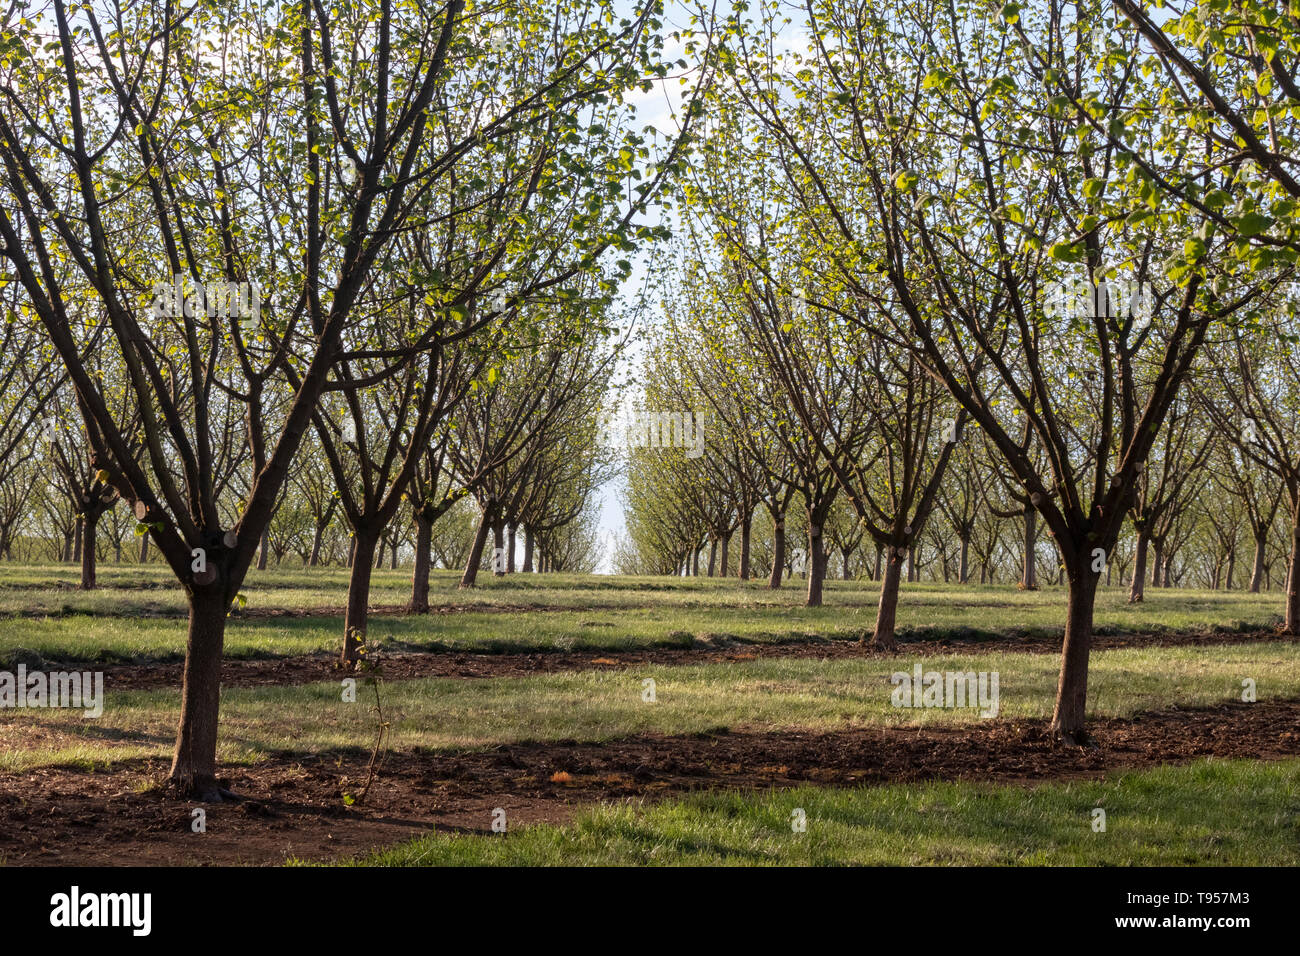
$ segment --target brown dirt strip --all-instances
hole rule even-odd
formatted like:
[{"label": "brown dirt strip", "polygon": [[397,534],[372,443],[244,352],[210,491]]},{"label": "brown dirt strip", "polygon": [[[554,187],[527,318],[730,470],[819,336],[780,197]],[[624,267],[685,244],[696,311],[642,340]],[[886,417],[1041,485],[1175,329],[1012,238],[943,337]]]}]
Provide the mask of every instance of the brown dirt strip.
[{"label": "brown dirt strip", "polygon": [[0,858],[9,864],[144,865],[279,863],[288,857],[323,860],[352,856],[432,831],[489,833],[493,808],[505,808],[510,825],[569,820],[577,809],[597,801],[659,799],[713,789],[754,791],[807,784],[839,786],[945,779],[1010,784],[1097,777],[1108,772],[1209,757],[1272,759],[1300,756],[1300,699],[1153,712],[1130,719],[1097,719],[1092,726],[1097,748],[1054,746],[1042,721],[992,721],[961,727],[876,727],[828,732],[736,730],[682,736],[642,735],[599,744],[570,741],[510,744],[483,751],[390,753],[363,805],[344,806],[343,794],[361,791],[369,755],[277,756],[255,766],[232,769],[233,784],[247,801],[207,806],[207,833],[191,833],[191,806],[145,788],[167,770],[164,763],[139,761],[101,772],[56,768],[0,776]]},{"label": "brown dirt strip", "polygon": [[[733,662],[765,658],[798,658],[835,659],[895,656],[852,640],[717,645],[703,644],[695,647],[561,652],[473,653],[440,650],[384,654],[381,672],[388,681],[424,678],[498,678],[605,668],[609,669]],[[342,676],[336,669],[333,655],[312,655],[223,662],[223,687],[283,686],[335,680]],[[1219,646],[1281,639],[1275,630],[1241,632],[1209,632],[1186,634],[1131,634],[1095,638],[1094,649],[1106,650],[1129,647],[1172,646]],[[994,651],[1041,653],[1060,653],[1060,640],[1025,637],[996,640],[925,640],[900,642],[897,654],[923,656]],[[107,690],[133,690],[180,686],[182,665],[179,661],[147,664],[111,665],[71,664],[65,666],[104,671]],[[59,665],[49,662],[45,669],[56,669]]]}]

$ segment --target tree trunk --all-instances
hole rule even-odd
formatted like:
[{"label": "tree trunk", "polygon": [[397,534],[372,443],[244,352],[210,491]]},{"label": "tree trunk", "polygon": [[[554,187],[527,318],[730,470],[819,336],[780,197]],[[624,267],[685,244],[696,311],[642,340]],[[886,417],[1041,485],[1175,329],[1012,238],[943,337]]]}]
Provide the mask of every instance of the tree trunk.
[{"label": "tree trunk", "polygon": [[895,637],[896,615],[900,581],[902,574],[903,555],[891,545],[885,557],[875,629],[871,642],[874,646],[889,650],[895,650],[897,646]]},{"label": "tree trunk", "polygon": [[1233,588],[1233,580],[1235,573],[1236,547],[1235,546],[1229,551],[1228,556],[1224,582],[1224,590],[1230,590]]},{"label": "tree trunk", "polygon": [[1146,576],[1147,553],[1149,540],[1147,529],[1143,525],[1138,527],[1134,561],[1134,571],[1130,591],[1129,603],[1141,603],[1144,599],[1144,584]]},{"label": "tree trunk", "polygon": [[352,667],[354,662],[361,658],[358,649],[365,641],[368,622],[368,603],[371,580],[375,564],[374,560],[380,536],[379,532],[367,528],[355,530],[353,560],[350,576],[346,609],[344,642],[341,660],[345,669]]},{"label": "tree trunk", "polygon": [[88,507],[83,515],[84,536],[82,544],[81,567],[81,580],[80,589],[85,590],[91,590],[96,588],[96,529],[100,514],[97,510]]},{"label": "tree trunk", "polygon": [[148,562],[149,544],[150,537],[148,531],[141,536],[141,541],[139,553],[139,563],[144,564]]},{"label": "tree trunk", "polygon": [[529,573],[533,572],[534,564],[534,546],[533,533],[525,526],[523,573]]},{"label": "tree trunk", "polygon": [[1036,562],[1035,558],[1037,535],[1037,514],[1032,505],[1026,505],[1024,513],[1023,564],[1021,584],[1022,589],[1029,590],[1037,590]]},{"label": "tree trunk", "polygon": [[1293,506],[1292,535],[1287,582],[1287,600],[1284,632],[1289,635],[1300,636],[1300,574],[1296,574],[1300,569],[1300,516],[1300,502]]},{"label": "tree trunk", "polygon": [[173,761],[169,775],[169,785],[184,796],[205,801],[218,801],[222,798],[216,782],[216,759],[220,694],[221,665],[227,608],[218,590],[220,583],[190,593],[187,644],[183,673],[181,713]]},{"label": "tree trunk", "polygon": [[508,573],[513,574],[516,570],[516,540],[517,524],[510,524],[507,528],[507,565],[506,569]]},{"label": "tree trunk", "polygon": [[412,581],[412,597],[407,609],[413,613],[428,613],[429,581],[431,565],[431,544],[432,522],[427,519],[422,511],[417,510],[414,515],[417,530],[415,544],[414,566]]},{"label": "tree trunk", "polygon": [[395,530],[390,546],[390,570],[395,570],[398,568],[400,545],[400,537]]},{"label": "tree trunk", "polygon": [[493,537],[494,547],[492,565],[492,572],[495,577],[501,577],[506,575],[505,558],[506,554],[504,536],[505,528],[503,522],[498,521],[493,523]]},{"label": "tree trunk", "polygon": [[1163,552],[1163,541],[1153,539],[1152,544],[1153,557],[1152,568],[1150,579],[1150,586],[1158,589],[1161,585],[1161,574],[1163,563],[1162,550]]},{"label": "tree trunk", "polygon": [[1259,593],[1265,569],[1267,534],[1267,528],[1253,529],[1255,544],[1254,561],[1249,589],[1250,593]]},{"label": "tree trunk", "polygon": [[1053,735],[1063,743],[1081,745],[1087,742],[1085,723],[1089,657],[1093,632],[1094,606],[1099,575],[1092,572],[1090,560],[1086,554],[1075,555],[1068,570],[1067,607],[1066,627],[1055,708],[1050,728]]},{"label": "tree trunk", "polygon": [[969,581],[969,545],[970,547],[969,535],[961,539],[959,566],[958,576],[959,584],[966,585]]},{"label": "tree trunk", "polygon": [[783,519],[774,522],[774,542],[773,565],[768,585],[770,589],[780,589],[785,555],[785,524]]},{"label": "tree trunk", "polygon": [[80,563],[82,554],[83,530],[84,519],[82,515],[78,515],[74,521],[74,529],[73,544],[68,559],[70,563]]},{"label": "tree trunk", "polygon": [[324,527],[317,525],[314,531],[313,542],[308,567],[314,567],[318,566],[322,547]]},{"label": "tree trunk", "polygon": [[808,577],[806,607],[821,607],[823,598],[823,585],[827,563],[827,553],[823,546],[823,537],[820,526],[810,523],[808,566]]},{"label": "tree trunk", "polygon": [[692,576],[697,577],[699,576],[699,565],[700,549],[698,546],[694,548],[692,555]]},{"label": "tree trunk", "polygon": [[257,566],[258,571],[266,570],[268,562],[268,556],[270,548],[269,543],[269,529],[264,529],[261,536]]},{"label": "tree trunk", "polygon": [[842,579],[846,581],[850,580],[850,565],[851,549],[844,547],[841,548],[842,568]]},{"label": "tree trunk", "polygon": [[728,563],[731,534],[728,533],[723,536],[721,543],[721,552],[720,575],[723,579],[728,577]]},{"label": "tree trunk", "polygon": [[910,583],[919,579],[919,574],[916,568],[915,553],[916,549],[914,544],[909,544],[907,554],[908,554],[907,581]]},{"label": "tree trunk", "polygon": [[739,568],[739,580],[748,581],[750,576],[752,512],[744,515],[741,522],[741,548]]},{"label": "tree trunk", "polygon": [[478,570],[481,562],[492,520],[492,509],[489,505],[483,512],[459,587],[464,588],[470,588],[475,587]]}]

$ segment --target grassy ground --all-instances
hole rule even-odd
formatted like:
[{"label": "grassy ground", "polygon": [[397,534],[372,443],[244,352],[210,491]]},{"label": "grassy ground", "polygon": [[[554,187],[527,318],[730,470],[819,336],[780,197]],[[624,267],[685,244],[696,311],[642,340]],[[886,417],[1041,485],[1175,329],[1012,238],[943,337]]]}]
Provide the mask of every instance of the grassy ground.
[{"label": "grassy ground", "polygon": [[[850,789],[805,788],[754,795],[715,793],[647,807],[606,806],[585,810],[570,826],[534,825],[493,838],[437,834],[379,852],[359,863],[390,866],[501,865],[1250,865],[1295,866],[1300,864],[1300,759],[1277,762],[1209,761],[1118,775],[1105,780],[1046,784],[1030,788],[959,783],[934,783]],[[1094,831],[1094,809],[1105,810],[1105,832]],[[796,833],[792,824],[797,809],[804,813],[806,832]]]},{"label": "grassy ground", "polygon": [[[516,575],[500,580],[484,574],[482,587],[460,592],[456,573],[437,572],[431,584],[431,602],[464,610],[427,616],[373,615],[370,636],[393,649],[452,649],[491,652],[683,646],[718,635],[758,642],[868,636],[874,625],[876,589],[872,582],[829,581],[824,608],[805,609],[799,580],[776,592],[732,579],[614,578],[566,575]],[[71,589],[77,577],[67,566],[28,568],[0,565],[0,667],[46,662],[179,660],[184,648],[184,597],[161,568],[110,567],[101,574],[102,590],[86,593]],[[341,639],[346,572],[337,569],[256,572],[245,590],[248,612],[279,611],[322,612],[298,617],[232,617],[227,630],[226,653],[236,658],[335,652]],[[904,586],[899,609],[900,636],[922,638],[961,633],[991,636],[1016,633],[1058,636],[1064,624],[1064,595],[1058,588],[1025,593],[1012,587],[916,584]],[[1265,628],[1279,622],[1280,594],[1151,589],[1143,605],[1129,606],[1125,589],[1110,588],[1099,593],[1096,620],[1099,632]],[[404,606],[410,588],[408,571],[378,571],[371,599],[375,607]]]},{"label": "grassy ground", "polygon": [[[642,732],[687,733],[723,728],[842,728],[876,724],[974,722],[982,719],[975,709],[893,708],[891,673],[911,670],[918,659],[903,654],[895,658],[843,659],[761,659],[714,664],[587,671],[483,680],[429,679],[385,683],[382,690],[385,715],[392,723],[393,749],[471,747],[526,740],[604,740]],[[1255,678],[1259,698],[1300,696],[1300,645],[1290,641],[1206,647],[1147,647],[1094,652],[1090,671],[1089,700],[1094,715],[1119,716],[1176,705],[1192,706],[1240,699],[1243,678]],[[173,745],[179,690],[107,693],[104,716],[90,721],[69,710],[0,711],[0,770],[60,763],[95,765],[140,756],[165,756]],[[343,703],[338,682],[282,687],[233,688],[223,691],[221,745],[223,762],[248,762],[276,752],[303,753],[369,747],[376,731],[372,691],[360,686],[357,703]],[[986,652],[923,659],[925,670],[999,672],[1000,719],[1050,717],[1059,666],[1055,655]],[[643,680],[655,680],[656,702],[642,701]]]}]

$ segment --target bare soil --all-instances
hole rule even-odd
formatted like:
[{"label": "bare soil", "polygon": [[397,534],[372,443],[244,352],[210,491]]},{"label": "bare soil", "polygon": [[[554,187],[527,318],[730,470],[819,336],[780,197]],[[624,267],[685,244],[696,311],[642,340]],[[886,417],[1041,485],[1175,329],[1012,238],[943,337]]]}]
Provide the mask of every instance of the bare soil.
[{"label": "bare soil", "polygon": [[[690,647],[656,647],[632,650],[599,650],[564,652],[476,653],[440,650],[383,654],[381,675],[389,681],[422,678],[483,678],[506,677],[596,669],[617,669],[742,661],[763,658],[864,659],[895,654],[926,656],[995,650],[999,651],[1060,654],[1061,640],[1036,637],[1009,637],[996,640],[956,639],[901,641],[897,652],[887,652],[855,641],[833,640],[755,644],[721,640]],[[225,687],[248,687],[304,684],[338,679],[334,655],[317,654],[224,662],[222,682]],[[1133,634],[1094,637],[1093,648],[1103,650],[1129,647],[1229,645],[1279,639],[1275,630],[1211,632],[1172,634]],[[182,665],[179,661],[135,664],[95,664],[94,669],[104,671],[107,690],[133,690],[180,686]]]},{"label": "bare soil", "polygon": [[482,751],[387,753],[365,800],[346,806],[344,794],[358,795],[366,782],[369,754],[284,755],[250,767],[230,768],[231,784],[246,800],[206,806],[206,833],[192,833],[192,805],[168,797],[153,786],[167,770],[163,762],[135,761],[102,771],[56,768],[0,776],[0,857],[5,863],[98,865],[279,864],[287,858],[326,860],[348,857],[434,830],[489,834],[493,809],[504,808],[511,827],[538,821],[563,822],[582,806],[601,801],[652,800],[713,789],[751,791],[807,784],[842,786],[942,779],[1021,783],[1102,776],[1108,772],[1208,757],[1272,759],[1300,756],[1300,699],[1151,712],[1131,719],[1095,720],[1093,748],[1062,747],[1052,742],[1043,721],[991,721],[970,726],[870,728],[827,732],[725,730],[684,736],[642,735],[600,743],[568,741],[510,744]]}]

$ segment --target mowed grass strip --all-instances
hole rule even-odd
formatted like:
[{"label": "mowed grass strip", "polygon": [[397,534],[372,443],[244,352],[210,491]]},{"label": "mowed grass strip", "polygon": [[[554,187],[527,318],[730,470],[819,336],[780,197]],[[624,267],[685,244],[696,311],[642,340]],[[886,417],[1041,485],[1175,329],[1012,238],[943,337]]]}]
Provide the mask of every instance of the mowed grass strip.
[{"label": "mowed grass strip", "polygon": [[[802,788],[758,794],[712,793],[652,806],[605,805],[583,810],[570,826],[534,825],[491,836],[435,834],[376,853],[352,865],[417,866],[494,865],[557,866],[592,865],[1144,865],[1148,866],[1237,865],[1297,866],[1300,858],[1300,760],[1271,762],[1207,760],[1090,780],[1022,787],[942,782],[846,789]],[[1105,832],[1094,830],[1095,809],[1105,810]],[[805,816],[806,832],[793,832],[798,810]]]},{"label": "mowed grass strip", "polygon": [[[621,590],[606,588],[602,576],[516,575],[499,581],[486,574],[484,588],[456,593],[453,579],[441,573],[433,600],[467,610],[427,615],[385,614],[370,619],[370,639],[393,649],[479,652],[614,651],[659,646],[688,646],[701,641],[777,642],[868,637],[874,628],[876,592],[871,582],[831,582],[823,608],[803,608],[797,586],[772,592],[758,586],[704,579],[633,579]],[[46,599],[23,587],[0,587],[0,600],[28,610],[0,616],[0,668],[46,662],[139,662],[179,660],[184,652],[183,598],[163,590],[53,592]],[[1066,607],[1060,589],[1024,592],[1011,587],[962,587],[923,584],[904,586],[899,611],[901,639],[957,637],[993,640],[1011,634],[1059,637]],[[1153,589],[1144,604],[1129,605],[1125,589],[1104,589],[1098,598],[1097,627],[1101,633],[1233,630],[1269,627],[1278,621],[1280,595]],[[231,617],[226,634],[226,655],[234,659],[338,652],[343,626],[342,616],[326,615],[291,617]],[[347,584],[339,579],[333,588],[282,589],[249,596],[249,607],[295,610],[342,606]],[[372,592],[373,604],[406,601],[394,589],[402,572],[380,572],[392,593]],[[640,589],[637,583],[669,582],[662,590]],[[153,604],[174,603],[165,617]],[[42,602],[63,608],[39,613]],[[521,609],[533,603],[552,610]],[[315,571],[292,577],[310,580]]]},{"label": "mowed grass strip", "polygon": [[[999,672],[999,719],[1046,718],[1051,714],[1058,673],[1056,655],[989,652],[951,656],[821,660],[788,658],[474,680],[424,679],[381,684],[383,711],[391,726],[391,748],[466,748],[529,740],[604,740],[640,733],[682,734],[725,728],[783,729],[839,729],[857,726],[978,722],[981,718],[976,708],[897,708],[891,705],[891,674],[921,663],[925,671]],[[1094,715],[1121,716],[1173,706],[1196,706],[1241,699],[1244,679],[1254,679],[1259,699],[1300,697],[1300,643],[1278,641],[1211,647],[1147,647],[1095,652],[1090,672],[1089,701]],[[115,760],[170,754],[179,705],[179,690],[107,693],[104,715],[86,720],[76,712],[49,710],[0,711],[0,769],[15,770],[49,764],[103,765]],[[376,733],[374,688],[358,682],[356,703],[343,703],[341,683],[226,689],[222,701],[221,756],[226,763],[251,762],[272,753],[305,753],[370,748]],[[643,700],[647,680],[654,680],[654,703]]]}]

